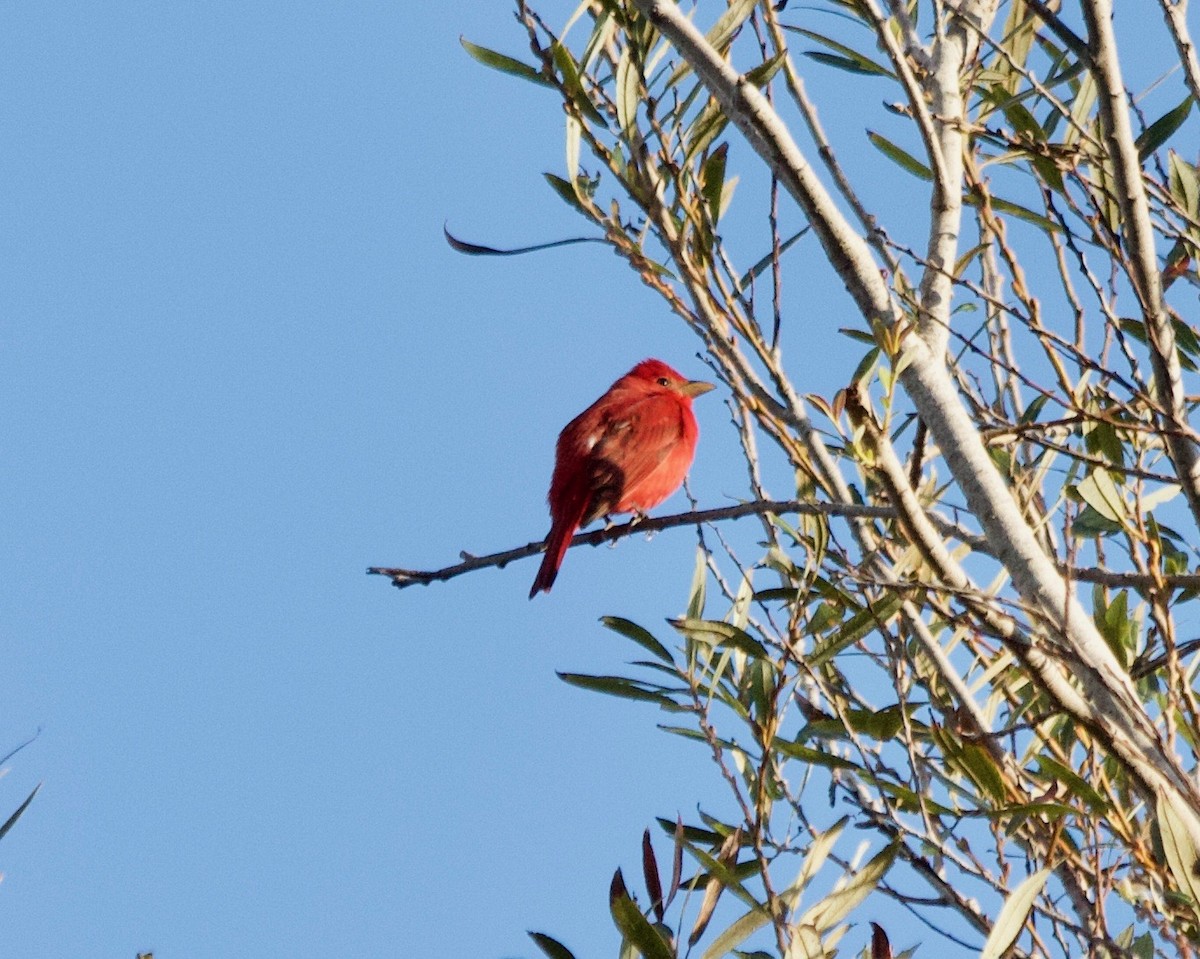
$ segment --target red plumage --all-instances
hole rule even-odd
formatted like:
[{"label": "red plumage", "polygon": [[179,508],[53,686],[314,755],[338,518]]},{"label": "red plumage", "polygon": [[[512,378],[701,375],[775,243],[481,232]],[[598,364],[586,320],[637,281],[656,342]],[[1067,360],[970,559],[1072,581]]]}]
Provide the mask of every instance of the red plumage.
[{"label": "red plumage", "polygon": [[680,487],[693,460],[699,430],[692,410],[692,398],[714,388],[709,382],[689,381],[660,360],[646,359],[614,383],[605,394],[564,428],[557,441],[556,459],[548,497],[552,523],[543,560],[530,592],[530,599],[540,591],[549,591],[576,529],[606,515],[647,511],[665,500]]}]

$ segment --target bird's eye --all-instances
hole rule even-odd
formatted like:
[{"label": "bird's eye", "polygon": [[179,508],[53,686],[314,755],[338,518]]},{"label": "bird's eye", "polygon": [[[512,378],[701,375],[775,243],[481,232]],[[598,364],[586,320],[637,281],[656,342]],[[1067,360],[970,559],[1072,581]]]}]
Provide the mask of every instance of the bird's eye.
[{"label": "bird's eye", "polygon": [[661,386],[666,387],[670,385],[670,380],[666,377],[659,377],[657,380],[657,384]]}]

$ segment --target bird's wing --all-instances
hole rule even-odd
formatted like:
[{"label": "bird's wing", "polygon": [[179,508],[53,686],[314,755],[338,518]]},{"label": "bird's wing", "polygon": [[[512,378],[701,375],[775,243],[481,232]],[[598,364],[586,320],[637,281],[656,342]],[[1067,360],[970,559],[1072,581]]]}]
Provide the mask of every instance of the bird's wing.
[{"label": "bird's wing", "polygon": [[[683,411],[677,401],[671,396],[651,395],[608,412],[599,426],[584,442],[590,444],[589,461],[592,484],[596,493],[589,521],[617,509],[650,508],[674,490],[683,477],[678,477],[670,488],[656,494],[656,475],[679,449],[684,434]],[[642,490],[652,493],[647,498],[639,496]],[[632,503],[630,507],[621,507],[621,503]]]}]

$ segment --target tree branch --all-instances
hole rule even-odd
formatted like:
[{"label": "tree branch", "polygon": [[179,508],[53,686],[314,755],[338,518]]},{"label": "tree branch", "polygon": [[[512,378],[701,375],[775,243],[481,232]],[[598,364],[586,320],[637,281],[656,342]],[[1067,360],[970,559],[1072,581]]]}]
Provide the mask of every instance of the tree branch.
[{"label": "tree branch", "polygon": [[[1187,812],[1188,830],[1200,845],[1200,792],[1161,738],[1121,665],[1022,515],[1021,509],[991,460],[946,368],[944,351],[934,352],[923,338],[910,331],[901,335],[900,381],[928,427],[971,508],[1024,602],[1066,642],[1073,660],[1070,678],[1049,667],[1050,643],[1013,650],[1053,681],[1046,683],[1049,694],[1078,719],[1097,726],[1107,745],[1142,783],[1146,795],[1166,794]],[[868,246],[841,214],[770,103],[714,49],[673,0],[633,0],[638,8],[681,54],[752,146],[806,212],[831,264],[868,321],[887,330],[900,319]],[[1183,441],[1191,457],[1174,460],[1190,496],[1200,488],[1194,447]],[[1179,369],[1172,339],[1158,341],[1156,353]],[[1095,0],[1084,5],[1093,39],[1096,34]],[[1148,280],[1151,300],[1162,297],[1154,276]],[[1113,99],[1106,95],[1105,121],[1112,120]],[[1160,317],[1147,314],[1148,329]],[[1124,207],[1131,190],[1121,189]]]},{"label": "tree branch", "polygon": [[1200,524],[1200,453],[1190,437],[1181,368],[1173,325],[1163,299],[1163,288],[1155,250],[1155,236],[1139,158],[1129,116],[1127,95],[1120,70],[1112,24],[1113,11],[1111,0],[1087,0],[1082,5],[1093,60],[1092,71],[1098,87],[1103,140],[1112,161],[1117,200],[1122,220],[1123,245],[1128,252],[1130,278],[1143,314],[1154,375],[1154,388],[1165,419],[1164,439],[1194,519]]},{"label": "tree branch", "polygon": [[[575,535],[570,546],[595,546],[625,538],[633,534],[770,514],[799,514],[861,520],[895,520],[900,518],[896,509],[890,506],[880,506],[799,501],[771,501],[761,500],[722,507],[630,521]],[[390,577],[397,589],[449,580],[485,568],[503,568],[511,562],[542,554],[546,548],[543,540],[491,554],[477,555],[461,552],[462,562],[433,570],[419,570],[395,567],[369,567],[367,574]],[[1061,570],[1074,580],[1119,588],[1147,589],[1165,586],[1169,589],[1200,589],[1200,574],[1160,575],[1114,572],[1108,570],[1062,566]],[[926,512],[925,516],[942,535],[959,540],[974,551],[989,554],[987,541],[939,515]]]},{"label": "tree branch", "polygon": [[[866,519],[889,519],[895,517],[895,511],[889,507],[849,504],[845,505],[796,501],[754,501],[731,506],[651,518],[639,518],[623,523],[575,535],[571,542],[571,547],[586,545],[594,546],[623,539],[635,533],[654,532],[672,528],[768,514],[799,514]],[[510,562],[544,553],[546,543],[539,541],[496,553],[480,556],[462,553],[463,562],[435,570],[427,571],[385,567],[369,567],[366,573],[390,577],[397,588],[448,580],[484,568],[502,568]]]},{"label": "tree branch", "polygon": [[1196,48],[1189,34],[1186,17],[1188,0],[1158,0],[1184,70],[1185,81],[1196,102],[1200,104],[1200,61],[1197,57]]}]

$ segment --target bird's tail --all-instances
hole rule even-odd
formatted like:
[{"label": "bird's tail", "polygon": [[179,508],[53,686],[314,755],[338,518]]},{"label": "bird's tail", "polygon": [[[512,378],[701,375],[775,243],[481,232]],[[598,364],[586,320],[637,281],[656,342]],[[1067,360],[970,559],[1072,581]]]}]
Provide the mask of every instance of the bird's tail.
[{"label": "bird's tail", "polygon": [[582,522],[589,506],[590,496],[585,495],[569,495],[563,498],[560,511],[552,511],[552,522],[551,529],[547,537],[545,554],[529,595],[531,600],[538,592],[549,592],[574,535]]},{"label": "bird's tail", "polygon": [[559,522],[555,521],[547,538],[546,550],[529,595],[531,599],[539,592],[549,592],[555,580],[563,559],[578,526],[577,522]]}]

